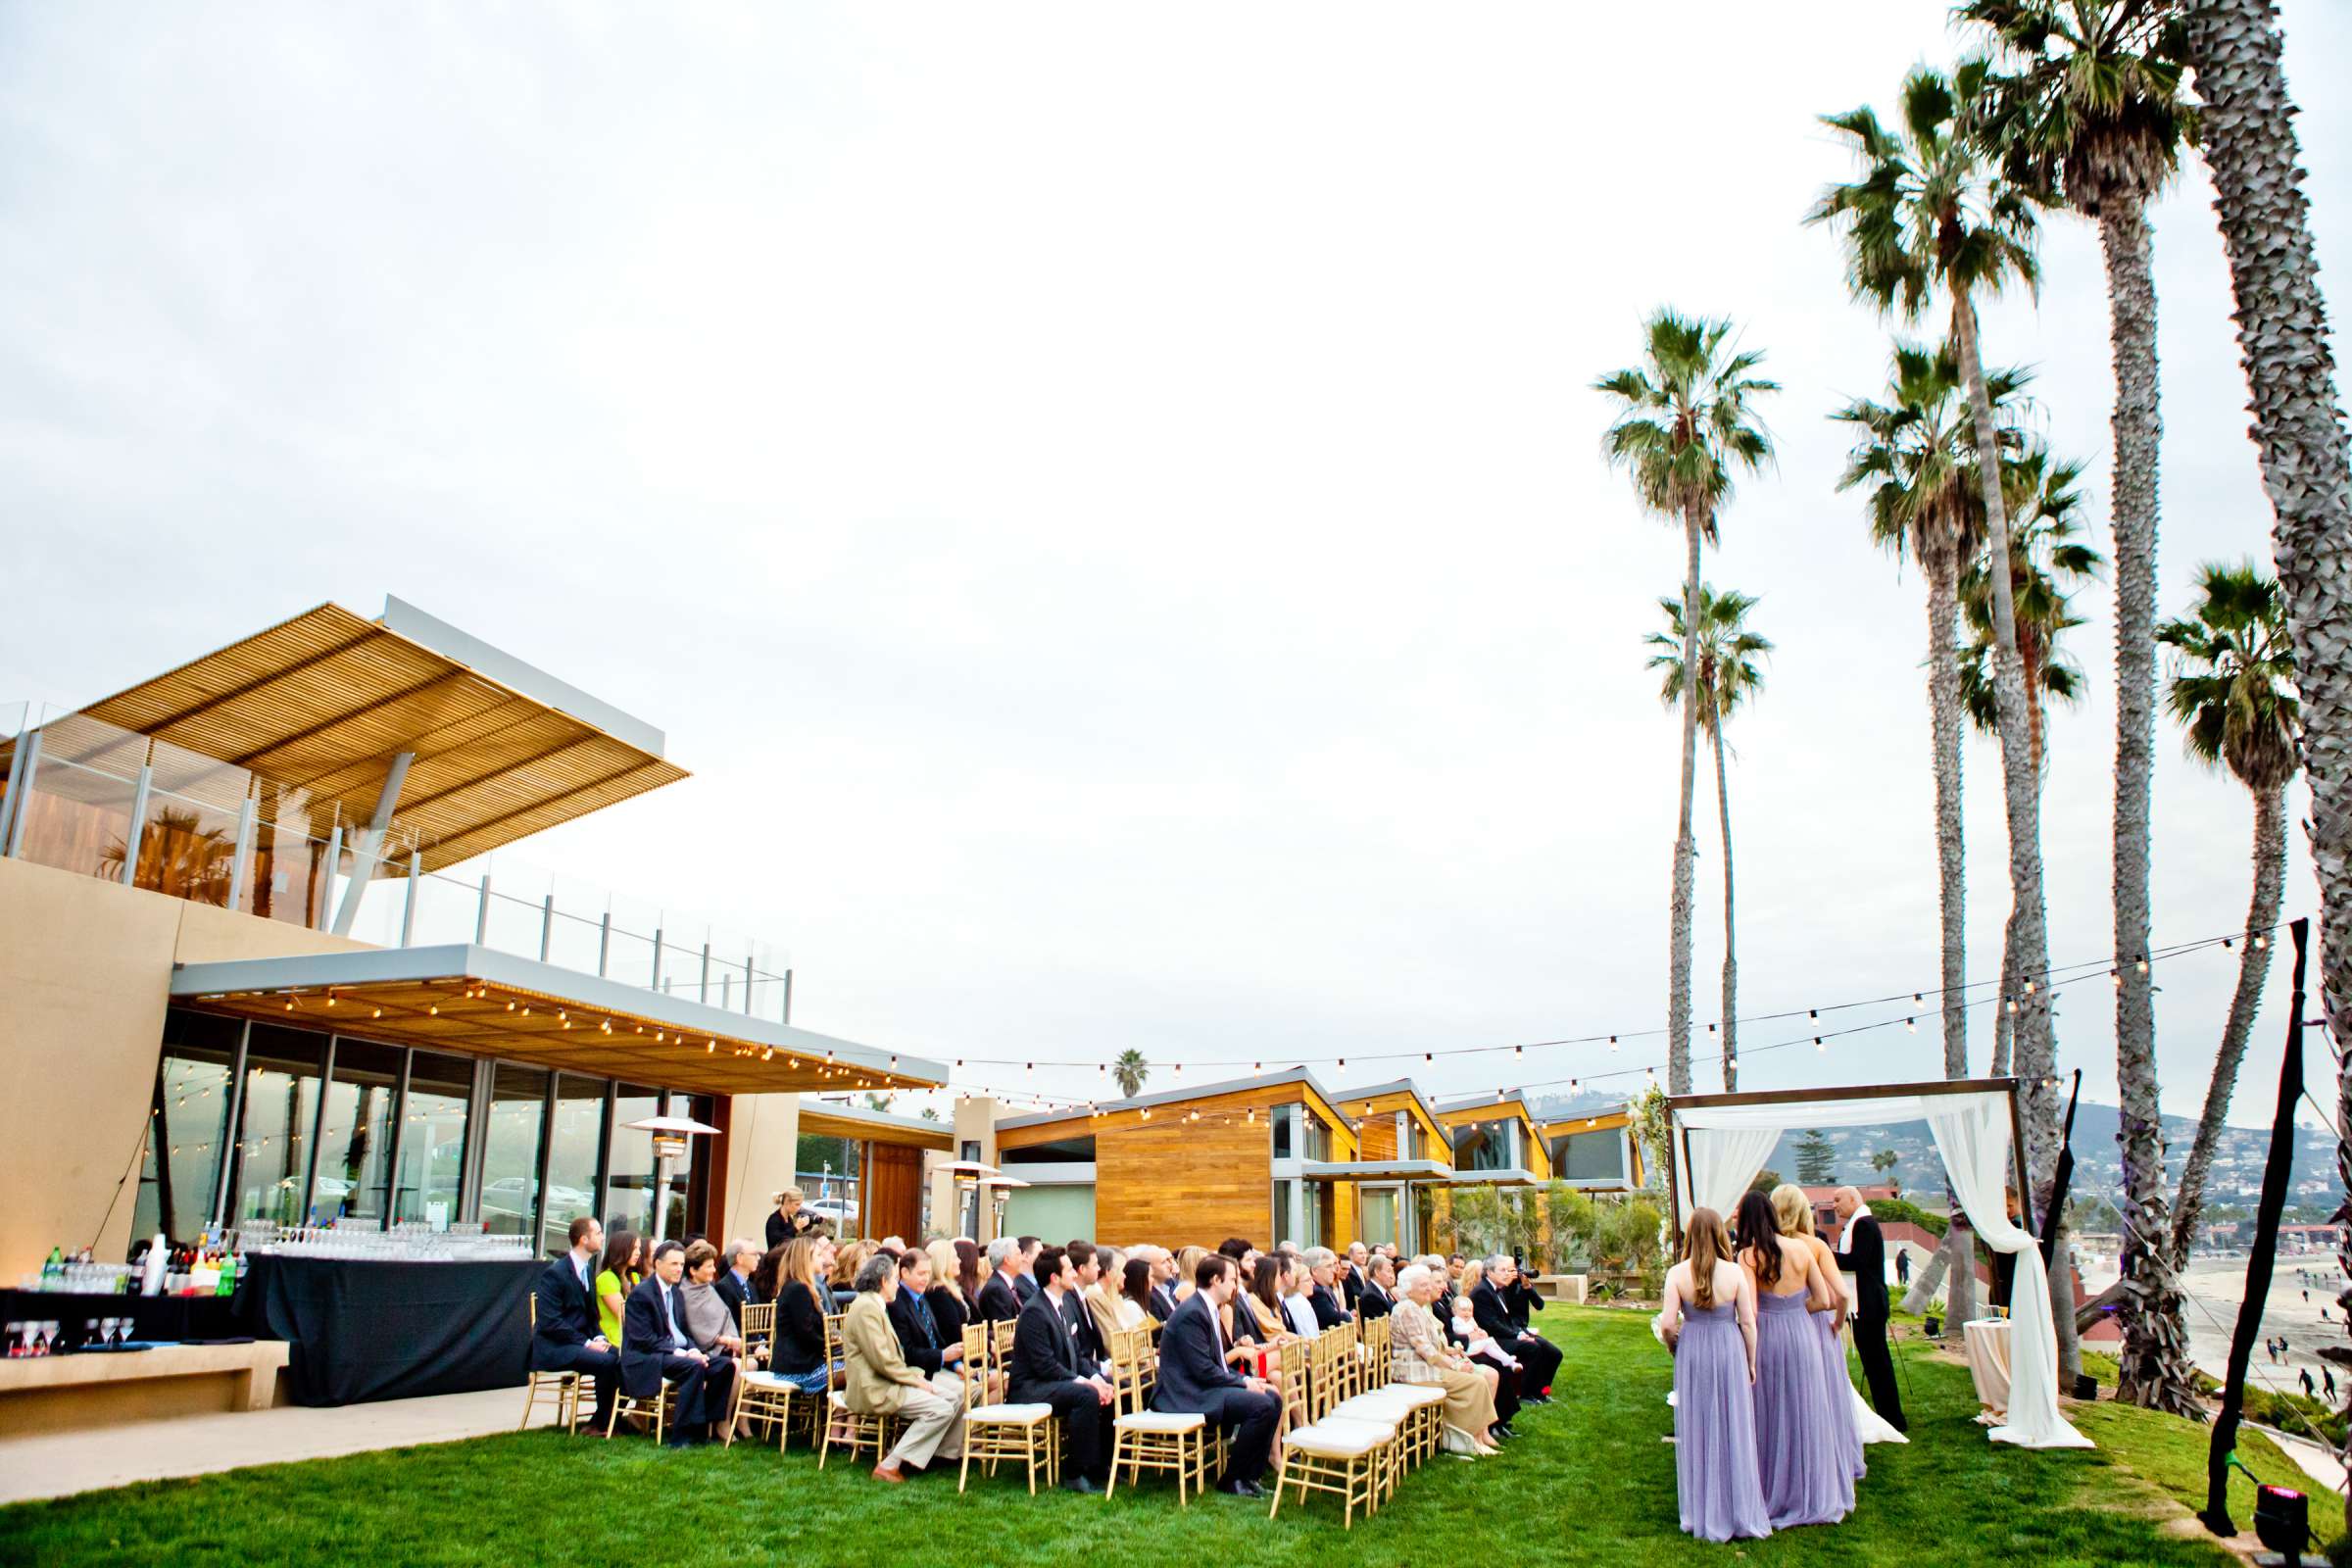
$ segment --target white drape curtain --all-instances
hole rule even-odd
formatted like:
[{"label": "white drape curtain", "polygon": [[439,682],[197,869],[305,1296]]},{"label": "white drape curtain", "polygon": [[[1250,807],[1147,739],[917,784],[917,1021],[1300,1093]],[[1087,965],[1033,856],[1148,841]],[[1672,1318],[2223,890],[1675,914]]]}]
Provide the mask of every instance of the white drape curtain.
[{"label": "white drape curtain", "polygon": [[1727,1217],[1784,1132],[1790,1128],[1928,1122],[1964,1211],[1987,1247],[2000,1253],[2029,1253],[2014,1271],[2011,1309],[2011,1384],[2007,1425],[1991,1429],[1991,1440],[2035,1447],[2093,1447],[2059,1412],[2056,1340],[2048,1281],[2035,1241],[2007,1217],[2004,1197],[2011,1170],[2010,1096],[2004,1091],[1855,1098],[1830,1091],[1820,1101],[1745,1103],[1676,1110],[1670,1135],[1688,1143],[1677,1228],[1694,1205],[1712,1206]]},{"label": "white drape curtain", "polygon": [[2006,1178],[2010,1168],[2011,1135],[2005,1100],[1989,1096],[1954,1096],[1948,1104],[1932,1105],[1927,1118],[1956,1196],[1979,1236],[1996,1252],[2021,1255],[2013,1272],[2011,1306],[2011,1383],[2006,1425],[1991,1429],[1991,1440],[2035,1447],[2088,1447],[2095,1446],[2064,1418],[2057,1405],[2058,1364],[2049,1284],[2035,1240],[2006,1216]]},{"label": "white drape curtain", "polygon": [[1728,1224],[1734,1219],[1736,1205],[1783,1134],[1779,1126],[1693,1130],[1689,1139],[1688,1196],[1685,1211],[1699,1206],[1712,1207]]}]

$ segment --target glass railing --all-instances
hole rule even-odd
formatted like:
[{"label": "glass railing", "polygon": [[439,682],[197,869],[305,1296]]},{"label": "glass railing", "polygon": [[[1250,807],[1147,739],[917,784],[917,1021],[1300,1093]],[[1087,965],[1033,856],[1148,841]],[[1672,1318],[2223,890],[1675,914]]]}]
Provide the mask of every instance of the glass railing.
[{"label": "glass railing", "polygon": [[249,770],[76,713],[22,703],[0,705],[0,855],[307,927],[331,930],[346,899],[365,881],[348,934],[386,947],[470,943],[774,1021],[789,1019],[788,955],[718,921],[619,897],[502,853],[415,876],[416,845],[394,832],[374,857],[361,856],[362,828],[333,800],[318,801]]}]

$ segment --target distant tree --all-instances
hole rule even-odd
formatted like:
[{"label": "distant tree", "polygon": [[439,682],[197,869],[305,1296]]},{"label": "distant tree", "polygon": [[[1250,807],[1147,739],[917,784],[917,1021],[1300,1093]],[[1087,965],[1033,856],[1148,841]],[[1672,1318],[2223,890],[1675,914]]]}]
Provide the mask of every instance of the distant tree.
[{"label": "distant tree", "polygon": [[1122,1052],[1112,1064],[1111,1075],[1125,1097],[1131,1098],[1137,1095],[1150,1075],[1150,1064],[1140,1051],[1131,1048]]},{"label": "distant tree", "polygon": [[[1891,1148],[1883,1148],[1870,1155],[1869,1162],[1873,1170],[1883,1176],[1893,1170],[1899,1163],[1900,1156]],[[1891,1183],[1899,1193],[1900,1187],[1899,1178],[1893,1178]]]},{"label": "distant tree", "polygon": [[1784,1178],[1778,1170],[1767,1167],[1759,1171],[1749,1187],[1749,1191],[1768,1194],[1783,1183]]},{"label": "distant tree", "polygon": [[1798,1142],[1795,1149],[1799,1183],[1808,1186],[1827,1185],[1835,1180],[1837,1169],[1837,1150],[1820,1129],[1811,1129]]},{"label": "distant tree", "polygon": [[889,1111],[894,1098],[891,1094],[880,1092],[869,1092],[865,1098],[868,1108],[878,1112]]}]

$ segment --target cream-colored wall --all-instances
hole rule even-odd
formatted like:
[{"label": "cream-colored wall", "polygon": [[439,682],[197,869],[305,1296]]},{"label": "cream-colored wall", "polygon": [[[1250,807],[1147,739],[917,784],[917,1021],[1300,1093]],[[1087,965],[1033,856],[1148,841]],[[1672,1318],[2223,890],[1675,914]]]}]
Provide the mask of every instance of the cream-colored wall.
[{"label": "cream-colored wall", "polygon": [[173,962],[285,956],[365,947],[361,943],[21,860],[0,860],[0,1080],[9,1086],[10,1126],[0,1150],[0,1279],[34,1270],[52,1246],[90,1246],[102,1259],[124,1257]]},{"label": "cream-colored wall", "polygon": [[800,1098],[796,1093],[732,1097],[730,1108],[724,1238],[764,1242],[766,1218],[773,1210],[772,1194],[794,1183]]},{"label": "cream-colored wall", "polygon": [[[976,1141],[979,1146],[978,1159],[985,1164],[996,1165],[998,1152],[995,1124],[999,1102],[991,1097],[959,1098],[955,1110],[954,1130],[958,1152],[966,1141]],[[952,1173],[935,1169],[929,1176],[934,1228],[951,1235],[960,1234],[961,1198]],[[977,1234],[972,1239],[983,1247],[996,1236],[994,1204],[982,1203]],[[961,1158],[960,1152],[942,1157],[946,1159]]]}]

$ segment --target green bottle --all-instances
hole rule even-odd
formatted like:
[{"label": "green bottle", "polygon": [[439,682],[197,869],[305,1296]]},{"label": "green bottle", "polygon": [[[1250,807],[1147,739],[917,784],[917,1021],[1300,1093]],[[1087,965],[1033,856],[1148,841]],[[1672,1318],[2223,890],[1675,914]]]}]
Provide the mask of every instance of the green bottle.
[{"label": "green bottle", "polygon": [[236,1261],[234,1254],[224,1254],[221,1259],[219,1278],[216,1289],[216,1295],[220,1297],[233,1296]]},{"label": "green bottle", "polygon": [[62,1248],[54,1246],[42,1268],[42,1290],[49,1291],[62,1288],[64,1265]]}]

